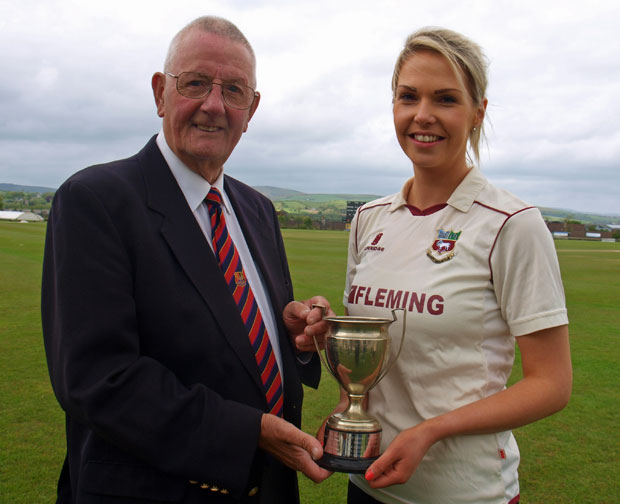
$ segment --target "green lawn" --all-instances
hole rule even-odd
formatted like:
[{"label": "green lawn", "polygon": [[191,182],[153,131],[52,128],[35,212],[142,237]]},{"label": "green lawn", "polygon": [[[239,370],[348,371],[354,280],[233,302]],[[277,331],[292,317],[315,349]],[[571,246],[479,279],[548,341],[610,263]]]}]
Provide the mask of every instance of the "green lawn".
[{"label": "green lawn", "polygon": [[[620,368],[620,308],[616,299],[620,282],[620,243],[557,241],[557,247],[567,295],[574,369],[574,389],[570,405],[557,415],[515,431],[522,454],[520,475],[523,503],[616,503],[620,494],[620,439],[618,423]],[[0,222],[0,436],[0,502],[14,504],[54,503],[56,481],[64,453],[64,420],[49,385],[40,329],[39,296],[44,224],[21,224]],[[341,302],[346,261],[347,232],[283,230],[297,299],[320,293],[329,298],[337,313],[342,314]],[[334,380],[326,374],[318,391],[306,389],[303,430],[314,433],[337,399],[338,391]],[[302,503],[308,504],[345,502],[346,475],[337,474],[318,486],[301,477]],[[518,379],[520,367],[516,366],[511,380]]]},{"label": "green lawn", "polygon": [[53,396],[47,372],[40,323],[40,281],[45,223],[30,223],[26,224],[0,222],[0,436],[2,443],[0,450],[0,502],[14,504],[34,504],[54,502],[55,487],[64,453],[64,417]]},{"label": "green lawn", "polygon": [[[620,279],[620,243],[608,243],[577,241],[556,241],[567,301],[574,373],[573,397],[566,409],[551,417],[514,431],[522,454],[520,473],[524,502],[585,503],[616,503],[620,501],[620,426],[618,412],[620,404],[620,391],[617,386],[620,380],[620,306],[618,302]],[[519,378],[520,368],[515,366],[512,379]]]}]

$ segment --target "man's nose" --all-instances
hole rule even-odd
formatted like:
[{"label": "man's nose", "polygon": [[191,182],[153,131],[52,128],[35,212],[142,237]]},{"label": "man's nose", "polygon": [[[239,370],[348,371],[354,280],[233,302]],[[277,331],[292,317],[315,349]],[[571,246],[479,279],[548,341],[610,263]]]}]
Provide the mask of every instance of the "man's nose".
[{"label": "man's nose", "polygon": [[210,90],[208,94],[204,97],[202,102],[201,109],[207,111],[212,111],[216,109],[223,110],[225,109],[225,103],[223,95],[223,88],[222,83],[217,82],[213,82]]}]

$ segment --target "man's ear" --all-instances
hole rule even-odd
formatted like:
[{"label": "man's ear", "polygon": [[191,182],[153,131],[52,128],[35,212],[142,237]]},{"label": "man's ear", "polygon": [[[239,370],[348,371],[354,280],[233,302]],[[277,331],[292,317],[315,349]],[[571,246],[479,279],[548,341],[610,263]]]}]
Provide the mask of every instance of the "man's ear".
[{"label": "man's ear", "polygon": [[253,116],[259,104],[260,100],[260,93],[256,91],[256,95],[251,107],[250,106],[248,117],[246,121],[245,126],[243,130],[244,134],[247,131],[249,122]]},{"label": "man's ear", "polygon": [[152,88],[155,101],[157,109],[157,113],[159,117],[164,117],[164,94],[166,78],[165,74],[160,72],[156,72],[152,77]]}]

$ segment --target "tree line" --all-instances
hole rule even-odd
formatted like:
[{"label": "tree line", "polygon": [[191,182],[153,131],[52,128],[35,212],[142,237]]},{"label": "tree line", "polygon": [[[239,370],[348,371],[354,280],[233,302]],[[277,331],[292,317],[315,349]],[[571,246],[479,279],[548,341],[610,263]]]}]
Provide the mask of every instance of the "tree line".
[{"label": "tree line", "polygon": [[49,211],[54,194],[54,192],[39,193],[35,193],[20,191],[0,191],[0,210],[31,211],[38,211],[40,212]]}]

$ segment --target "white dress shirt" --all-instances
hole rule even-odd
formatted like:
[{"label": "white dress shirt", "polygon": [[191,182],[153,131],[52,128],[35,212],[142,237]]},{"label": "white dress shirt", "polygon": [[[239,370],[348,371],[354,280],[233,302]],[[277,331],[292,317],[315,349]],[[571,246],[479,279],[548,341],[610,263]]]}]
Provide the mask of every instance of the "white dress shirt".
[{"label": "white dress shirt", "polygon": [[256,267],[231,204],[224,189],[223,171],[213,185],[201,176],[190,169],[183,163],[169,147],[162,129],[158,135],[156,141],[160,150],[179,186],[188,204],[203,232],[209,246],[213,250],[210,219],[207,207],[204,201],[212,186],[218,189],[222,196],[222,205],[228,231],[238,251],[246,277],[252,289],[263,319],[276,359],[283,380],[281,356],[277,334],[277,328],[268,293],[264,287],[260,273]]}]

